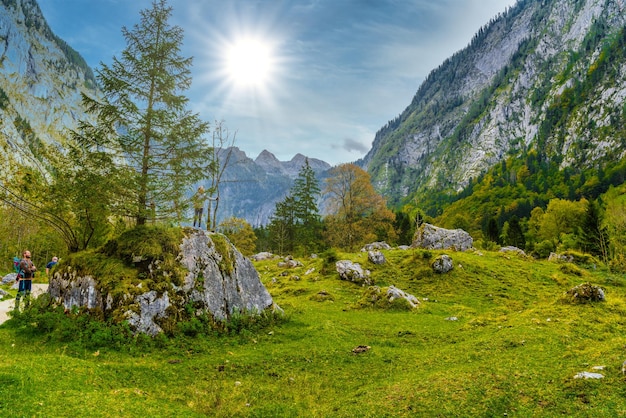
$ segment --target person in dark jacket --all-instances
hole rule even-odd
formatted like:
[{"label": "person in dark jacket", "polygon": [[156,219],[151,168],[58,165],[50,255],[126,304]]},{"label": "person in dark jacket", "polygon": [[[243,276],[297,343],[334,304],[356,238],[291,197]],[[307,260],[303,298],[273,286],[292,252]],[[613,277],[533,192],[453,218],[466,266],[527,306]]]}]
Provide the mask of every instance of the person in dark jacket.
[{"label": "person in dark jacket", "polygon": [[36,267],[31,260],[31,252],[28,250],[24,250],[22,259],[20,260],[18,278],[18,290],[15,307],[18,308],[21,297],[24,296],[26,297],[30,295],[32,288],[32,280],[34,277],[36,271]]}]

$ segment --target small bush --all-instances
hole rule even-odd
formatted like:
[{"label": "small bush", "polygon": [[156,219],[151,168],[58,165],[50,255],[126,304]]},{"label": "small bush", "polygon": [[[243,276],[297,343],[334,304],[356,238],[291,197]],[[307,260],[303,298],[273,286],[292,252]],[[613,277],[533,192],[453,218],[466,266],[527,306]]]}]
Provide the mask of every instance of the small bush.
[{"label": "small bush", "polygon": [[329,274],[335,271],[336,267],[336,263],[339,259],[337,252],[334,248],[329,248],[320,255],[323,260],[322,273],[325,274]]},{"label": "small bush", "polygon": [[335,299],[333,295],[324,290],[321,290],[321,291],[311,296],[309,299],[313,301],[321,302],[330,301],[334,301]]},{"label": "small bush", "polygon": [[626,273],[626,256],[625,258],[623,254],[618,254],[610,260],[609,264],[609,268],[611,272],[619,274],[623,274]]},{"label": "small bush", "polygon": [[548,258],[550,254],[551,253],[555,251],[555,247],[554,243],[550,240],[545,240],[536,244],[535,244],[533,253],[539,258]]}]

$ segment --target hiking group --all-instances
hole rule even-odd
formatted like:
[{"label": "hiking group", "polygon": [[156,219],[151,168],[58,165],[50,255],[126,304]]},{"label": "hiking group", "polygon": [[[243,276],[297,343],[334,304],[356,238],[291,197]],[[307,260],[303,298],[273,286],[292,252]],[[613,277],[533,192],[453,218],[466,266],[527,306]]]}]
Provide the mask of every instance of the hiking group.
[{"label": "hiking group", "polygon": [[[35,276],[36,268],[31,259],[31,253],[29,250],[25,250],[22,257],[17,264],[17,275],[16,279],[18,282],[18,292],[16,298],[15,308],[18,309],[21,297],[27,297],[32,292],[32,280]],[[16,261],[14,258],[14,265]]]},{"label": "hiking group", "polygon": [[[13,264],[14,262],[14,268],[17,274],[16,277],[16,281],[18,281],[18,292],[16,297],[15,308],[18,309],[21,298],[24,297],[28,304],[28,297],[32,291],[32,280],[34,279],[37,269],[31,259],[31,253],[29,250],[25,250],[22,255],[22,258],[14,257]],[[50,270],[58,263],[58,257],[55,256],[46,266],[46,275],[50,274]]]}]

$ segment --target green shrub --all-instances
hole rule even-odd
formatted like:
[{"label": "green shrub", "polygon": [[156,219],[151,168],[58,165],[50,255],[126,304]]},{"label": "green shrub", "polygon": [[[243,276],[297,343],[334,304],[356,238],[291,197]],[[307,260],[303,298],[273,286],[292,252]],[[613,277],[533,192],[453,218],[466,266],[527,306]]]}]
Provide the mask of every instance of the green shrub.
[{"label": "green shrub", "polygon": [[565,264],[560,265],[559,270],[565,274],[579,276],[583,276],[584,272],[583,270],[582,270],[577,266],[573,264],[569,263],[565,263]]},{"label": "green shrub", "polygon": [[542,258],[548,258],[550,254],[551,253],[555,251],[555,247],[554,243],[550,240],[545,240],[543,241],[535,244],[534,249],[534,253],[537,257]]}]

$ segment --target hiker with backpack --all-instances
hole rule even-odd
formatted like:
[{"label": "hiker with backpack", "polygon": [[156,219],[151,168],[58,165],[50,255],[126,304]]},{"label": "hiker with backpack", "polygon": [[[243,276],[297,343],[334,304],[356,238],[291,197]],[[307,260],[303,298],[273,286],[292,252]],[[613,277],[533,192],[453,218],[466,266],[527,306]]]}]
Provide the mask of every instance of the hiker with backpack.
[{"label": "hiker with backpack", "polygon": [[18,308],[19,306],[20,299],[23,295],[26,297],[30,295],[32,288],[32,279],[34,278],[36,267],[31,260],[31,254],[29,250],[25,250],[19,264],[19,269],[17,277],[18,283],[18,292],[16,298],[16,302],[15,307]]}]

